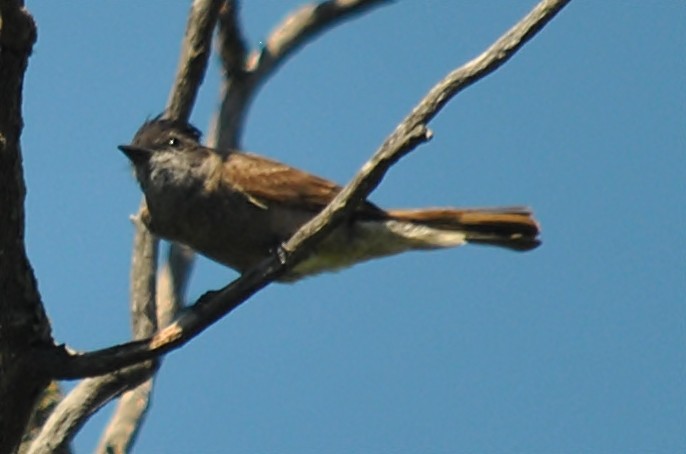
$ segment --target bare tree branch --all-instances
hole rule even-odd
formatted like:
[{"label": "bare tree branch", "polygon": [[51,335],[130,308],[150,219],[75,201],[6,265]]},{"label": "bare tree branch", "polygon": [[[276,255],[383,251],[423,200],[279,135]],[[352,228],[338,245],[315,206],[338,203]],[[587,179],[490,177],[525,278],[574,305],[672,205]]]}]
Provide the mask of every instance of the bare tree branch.
[{"label": "bare tree branch", "polygon": [[[431,137],[425,126],[433,119],[448,101],[465,88],[494,71],[508,60],[529,40],[549,22],[570,0],[543,0],[526,16],[479,56],[453,71],[431,89],[428,93],[388,138],[372,158],[334,200],[316,217],[294,234],[285,246],[288,251],[294,251],[299,248],[320,230],[328,231],[329,216],[336,217],[346,213],[351,199],[354,207],[360,202],[378,185],[386,171],[391,165],[423,141]],[[422,140],[422,131],[427,131],[426,139]]]},{"label": "bare tree branch", "polygon": [[516,53],[518,49],[546,24],[567,4],[570,0],[544,0],[521,21],[481,55],[450,74],[440,81],[395,130],[355,177],[323,211],[299,230],[283,247],[280,253],[266,260],[221,290],[206,293],[174,322],[146,340],[134,342],[80,355],[70,354],[66,351],[41,358],[41,364],[47,364],[53,376],[70,379],[83,376],[100,374],[141,361],[152,359],[184,344],[292,267],[313,244],[326,234],[378,185],[388,169],[399,159],[431,137],[426,125],[448,101],[464,88],[488,74]]},{"label": "bare tree branch", "polygon": [[187,24],[186,33],[183,43],[182,51],[175,81],[172,87],[167,105],[166,116],[169,118],[188,121],[199,87],[203,81],[209,56],[211,52],[211,39],[222,0],[195,0],[192,5]]},{"label": "bare tree branch", "polygon": [[101,377],[85,379],[60,402],[59,406],[51,415],[38,436],[32,444],[28,454],[52,454],[67,444],[79,430],[91,415],[129,386],[133,386],[146,380],[150,375],[150,363],[143,363]]},{"label": "bare tree branch", "polygon": [[[226,14],[224,20],[220,21],[221,55],[227,77],[223,81],[222,92],[222,102],[212,130],[221,129],[216,148],[223,150],[239,147],[240,139],[248,108],[258,89],[272,75],[285,60],[324,31],[382,4],[391,2],[388,0],[330,0],[314,5],[305,5],[287,17],[272,31],[264,47],[254,51],[246,58],[236,43],[241,36],[236,24],[237,4]],[[237,70],[240,63],[241,69]]]},{"label": "bare tree branch", "polygon": [[146,228],[138,215],[131,217],[135,230],[131,269],[130,273],[131,291],[131,313],[132,331],[134,339],[142,339],[157,331],[158,327],[155,282],[157,266],[158,244],[154,237]]},{"label": "bare tree branch", "polygon": [[[98,448],[102,452],[125,452],[135,438],[147,410],[153,383],[151,376],[158,367],[157,362],[149,362],[93,379],[84,380],[57,407],[32,446],[32,452],[51,452],[52,447],[65,445],[74,435],[91,414],[127,389],[138,387],[127,393],[118,406]],[[141,211],[146,208],[143,200],[138,215],[133,217],[135,228],[131,275],[132,293],[131,297],[132,327],[134,339],[144,339],[152,335],[161,326],[168,324],[175,315],[184,290],[192,262],[192,256],[184,246],[170,252],[170,258],[160,275],[162,292],[156,297],[155,281],[157,272],[158,241],[139,220]],[[211,39],[221,0],[195,0],[190,11],[176,79],[171,91],[165,115],[170,118],[188,120],[198,89],[203,80],[211,48]]]},{"label": "bare tree branch", "polygon": [[180,244],[174,244],[169,249],[167,259],[159,275],[157,287],[158,289],[158,308],[157,315],[159,326],[167,326],[172,322],[179,309],[185,306],[184,297],[186,288],[193,266],[195,254],[192,249]]},{"label": "bare tree branch", "polygon": [[[142,384],[143,390],[136,389],[130,399],[145,395],[145,384],[156,367],[155,362],[147,362],[100,377],[84,380],[64,399],[60,403],[50,416],[38,436],[32,444],[29,453],[47,453],[63,447],[68,443],[92,414],[126,389]],[[136,234],[134,238],[134,254],[132,260],[132,320],[134,336],[138,338],[148,337],[157,330],[154,298],[155,284],[154,280],[157,255],[157,241],[152,241],[152,236],[138,218],[134,216],[133,221],[136,228]],[[132,412],[126,406],[121,412],[128,415]],[[138,426],[134,425],[133,434]]]},{"label": "bare tree branch", "polygon": [[248,70],[256,74],[256,78],[261,82],[273,73],[275,69],[296,51],[319,35],[322,31],[384,3],[390,3],[390,0],[329,0],[316,5],[305,5],[299,10],[289,16],[273,30],[263,48],[252,53],[247,61]]},{"label": "bare tree branch", "polygon": [[[104,454],[129,452],[137,436],[148,410],[154,383],[154,376],[150,370],[151,376],[134,388],[127,391],[122,394],[116,409],[100,440],[95,452]],[[165,326],[171,323],[179,308],[183,306],[182,300],[193,262],[194,253],[188,248],[181,245],[172,245],[169,249],[169,255],[158,276],[157,285],[157,312],[156,319],[159,326]],[[134,330],[136,340],[149,336],[154,332],[141,332]],[[138,227],[150,235],[142,224]],[[132,275],[136,275],[135,266],[132,266]]]},{"label": "bare tree branch", "polygon": [[[130,277],[131,287],[131,312],[132,330],[134,339],[143,339],[153,334],[158,328],[155,279],[157,267],[158,242],[144,225],[139,216],[133,216],[132,220],[135,227],[134,242]],[[131,390],[131,385],[122,381],[122,386],[130,389],[122,394],[115,411],[102,436],[96,451],[100,453],[115,452],[127,452],[136,435],[149,407],[149,400],[153,384],[153,363],[148,372],[150,377]],[[117,395],[109,395],[109,400]]]},{"label": "bare tree branch", "polygon": [[218,34],[217,38],[218,50],[220,56],[224,67],[225,77],[239,77],[244,70],[245,59],[247,53],[247,49],[241,28],[238,16],[239,4],[239,0],[227,0],[220,10],[218,22]]}]

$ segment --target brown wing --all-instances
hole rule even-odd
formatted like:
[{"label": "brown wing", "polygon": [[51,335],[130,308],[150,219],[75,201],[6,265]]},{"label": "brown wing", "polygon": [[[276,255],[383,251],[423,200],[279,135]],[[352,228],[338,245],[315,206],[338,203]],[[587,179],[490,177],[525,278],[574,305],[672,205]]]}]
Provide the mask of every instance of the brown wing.
[{"label": "brown wing", "polygon": [[[291,206],[315,212],[322,210],[341,190],[340,186],[330,181],[286,165],[282,163],[250,153],[233,152],[225,159],[224,170],[228,174],[236,189],[244,193],[253,201],[264,206],[275,204]],[[357,210],[357,214],[372,218],[386,218],[386,212],[369,202],[365,202]]]}]

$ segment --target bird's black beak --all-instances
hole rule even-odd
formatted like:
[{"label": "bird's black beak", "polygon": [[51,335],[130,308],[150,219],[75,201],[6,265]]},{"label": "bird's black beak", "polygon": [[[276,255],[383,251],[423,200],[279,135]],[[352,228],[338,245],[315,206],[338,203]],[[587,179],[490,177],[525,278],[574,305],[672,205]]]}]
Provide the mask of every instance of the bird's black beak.
[{"label": "bird's black beak", "polygon": [[132,145],[121,145],[117,147],[132,161],[133,165],[136,165],[147,163],[153,151],[148,149]]}]

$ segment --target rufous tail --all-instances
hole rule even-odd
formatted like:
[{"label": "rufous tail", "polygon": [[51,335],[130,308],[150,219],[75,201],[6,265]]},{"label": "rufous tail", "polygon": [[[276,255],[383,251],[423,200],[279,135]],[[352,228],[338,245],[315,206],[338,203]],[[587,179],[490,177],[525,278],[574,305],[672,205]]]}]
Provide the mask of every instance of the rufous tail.
[{"label": "rufous tail", "polygon": [[460,209],[446,208],[407,210],[391,210],[387,212],[394,220],[409,222],[429,227],[433,229],[464,233],[466,242],[497,246],[519,251],[526,251],[538,247],[541,242],[538,238],[540,231],[539,226],[528,209],[516,207],[509,208],[479,209]]}]

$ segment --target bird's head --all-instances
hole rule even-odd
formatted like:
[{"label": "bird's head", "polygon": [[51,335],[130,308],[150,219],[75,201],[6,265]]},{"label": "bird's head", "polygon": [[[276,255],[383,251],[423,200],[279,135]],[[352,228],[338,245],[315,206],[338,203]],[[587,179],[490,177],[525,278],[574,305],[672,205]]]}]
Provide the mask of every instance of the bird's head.
[{"label": "bird's head", "polygon": [[145,191],[151,182],[164,184],[181,182],[196,168],[201,164],[207,154],[207,149],[199,143],[201,135],[200,130],[187,123],[157,117],[146,122],[139,128],[130,144],[117,147],[129,158],[135,169],[136,177]]}]

